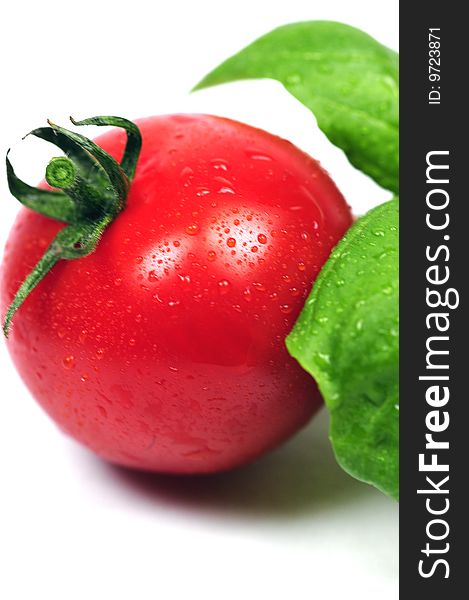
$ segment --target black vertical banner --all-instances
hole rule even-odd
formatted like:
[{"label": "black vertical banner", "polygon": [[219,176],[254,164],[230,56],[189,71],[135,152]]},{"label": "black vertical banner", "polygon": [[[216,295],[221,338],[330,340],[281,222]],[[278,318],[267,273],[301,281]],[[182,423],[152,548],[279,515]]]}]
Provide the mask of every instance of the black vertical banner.
[{"label": "black vertical banner", "polygon": [[400,85],[400,163],[401,167],[400,266],[401,363],[400,404],[401,455],[400,516],[400,586],[402,598],[443,598],[450,600],[466,597],[466,582],[469,576],[467,541],[469,514],[466,479],[469,454],[469,395],[466,384],[469,379],[467,292],[469,273],[469,196],[467,179],[469,175],[469,151],[465,142],[469,132],[466,51],[468,35],[463,3],[430,0],[425,3],[401,3]]}]

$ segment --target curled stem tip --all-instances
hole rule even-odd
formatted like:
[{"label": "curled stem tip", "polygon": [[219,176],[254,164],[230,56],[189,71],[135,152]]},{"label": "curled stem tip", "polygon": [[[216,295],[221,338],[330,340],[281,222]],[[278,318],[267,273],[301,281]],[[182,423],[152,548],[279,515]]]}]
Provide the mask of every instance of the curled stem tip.
[{"label": "curled stem tip", "polygon": [[56,157],[51,159],[46,168],[46,182],[53,187],[61,189],[66,189],[72,186],[76,179],[77,170],[72,160],[67,157]]}]

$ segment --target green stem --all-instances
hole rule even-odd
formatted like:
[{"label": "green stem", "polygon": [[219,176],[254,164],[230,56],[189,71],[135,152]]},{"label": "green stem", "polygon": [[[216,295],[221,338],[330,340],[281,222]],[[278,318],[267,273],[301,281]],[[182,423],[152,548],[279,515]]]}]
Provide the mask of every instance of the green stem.
[{"label": "green stem", "polygon": [[60,259],[75,259],[83,257],[94,251],[105,228],[112,220],[112,216],[108,215],[95,222],[69,225],[60,231],[49,246],[42,257],[21,285],[8,309],[4,320],[3,329],[4,334],[7,338],[13,316],[30,293],[55,265]]},{"label": "green stem", "polygon": [[134,176],[142,144],[140,130],[135,124],[122,118],[101,116],[77,122],[71,119],[75,125],[110,125],[124,128],[127,134],[127,142],[120,166],[114,158],[86,137],[50,123],[50,127],[35,129],[31,134],[54,144],[65,152],[66,156],[51,159],[46,169],[46,181],[53,187],[61,191],[40,189],[28,185],[17,177],[7,155],[6,159],[7,177],[10,191],[22,204],[41,214],[69,224],[59,232],[42,257],[21,285],[7,311],[3,325],[4,336],[8,337],[13,316],[31,292],[55,265],[61,259],[73,260],[86,256],[95,250],[105,229],[124,207],[130,184]]}]

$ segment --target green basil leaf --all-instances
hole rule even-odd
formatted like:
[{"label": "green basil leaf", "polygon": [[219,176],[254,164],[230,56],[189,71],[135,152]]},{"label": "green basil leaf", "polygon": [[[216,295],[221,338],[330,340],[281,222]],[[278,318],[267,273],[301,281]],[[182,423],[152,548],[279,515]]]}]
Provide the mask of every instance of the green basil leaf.
[{"label": "green basil leaf", "polygon": [[353,165],[370,176],[384,188],[397,192],[398,188],[398,55],[358,29],[337,22],[311,21],[291,24],[276,29],[258,39],[209,73],[194,89],[199,89],[240,79],[269,78],[279,80],[289,92],[313,112],[321,129],[334,144],[343,150]]},{"label": "green basil leaf", "polygon": [[399,494],[399,473],[398,336],[398,200],[394,199],[375,208],[357,221],[334,250],[322,270],[299,318],[286,342],[289,351],[316,380],[331,414],[330,438],[338,461],[345,470],[360,480],[373,484],[384,492],[396,498]]}]

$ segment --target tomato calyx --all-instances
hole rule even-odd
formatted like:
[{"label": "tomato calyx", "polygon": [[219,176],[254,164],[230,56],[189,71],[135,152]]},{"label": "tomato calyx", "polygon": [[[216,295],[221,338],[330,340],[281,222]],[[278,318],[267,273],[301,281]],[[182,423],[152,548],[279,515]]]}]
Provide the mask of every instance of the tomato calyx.
[{"label": "tomato calyx", "polygon": [[110,155],[91,140],[80,134],[68,130],[48,121],[49,126],[36,129],[28,133],[53,144],[64,152],[65,156],[52,158],[46,169],[46,182],[56,190],[41,189],[30,186],[17,177],[7,155],[6,164],[8,185],[13,196],[25,206],[39,213],[67,224],[56,236],[39,261],[21,285],[7,311],[3,325],[3,333],[7,338],[13,316],[29,294],[60,259],[72,260],[86,256],[95,250],[105,229],[124,208],[131,181],[134,177],[142,142],[140,131],[135,123],[119,117],[99,116],[79,121],[69,118],[75,126],[90,125],[122,127],[127,133],[127,141],[120,164]]}]

